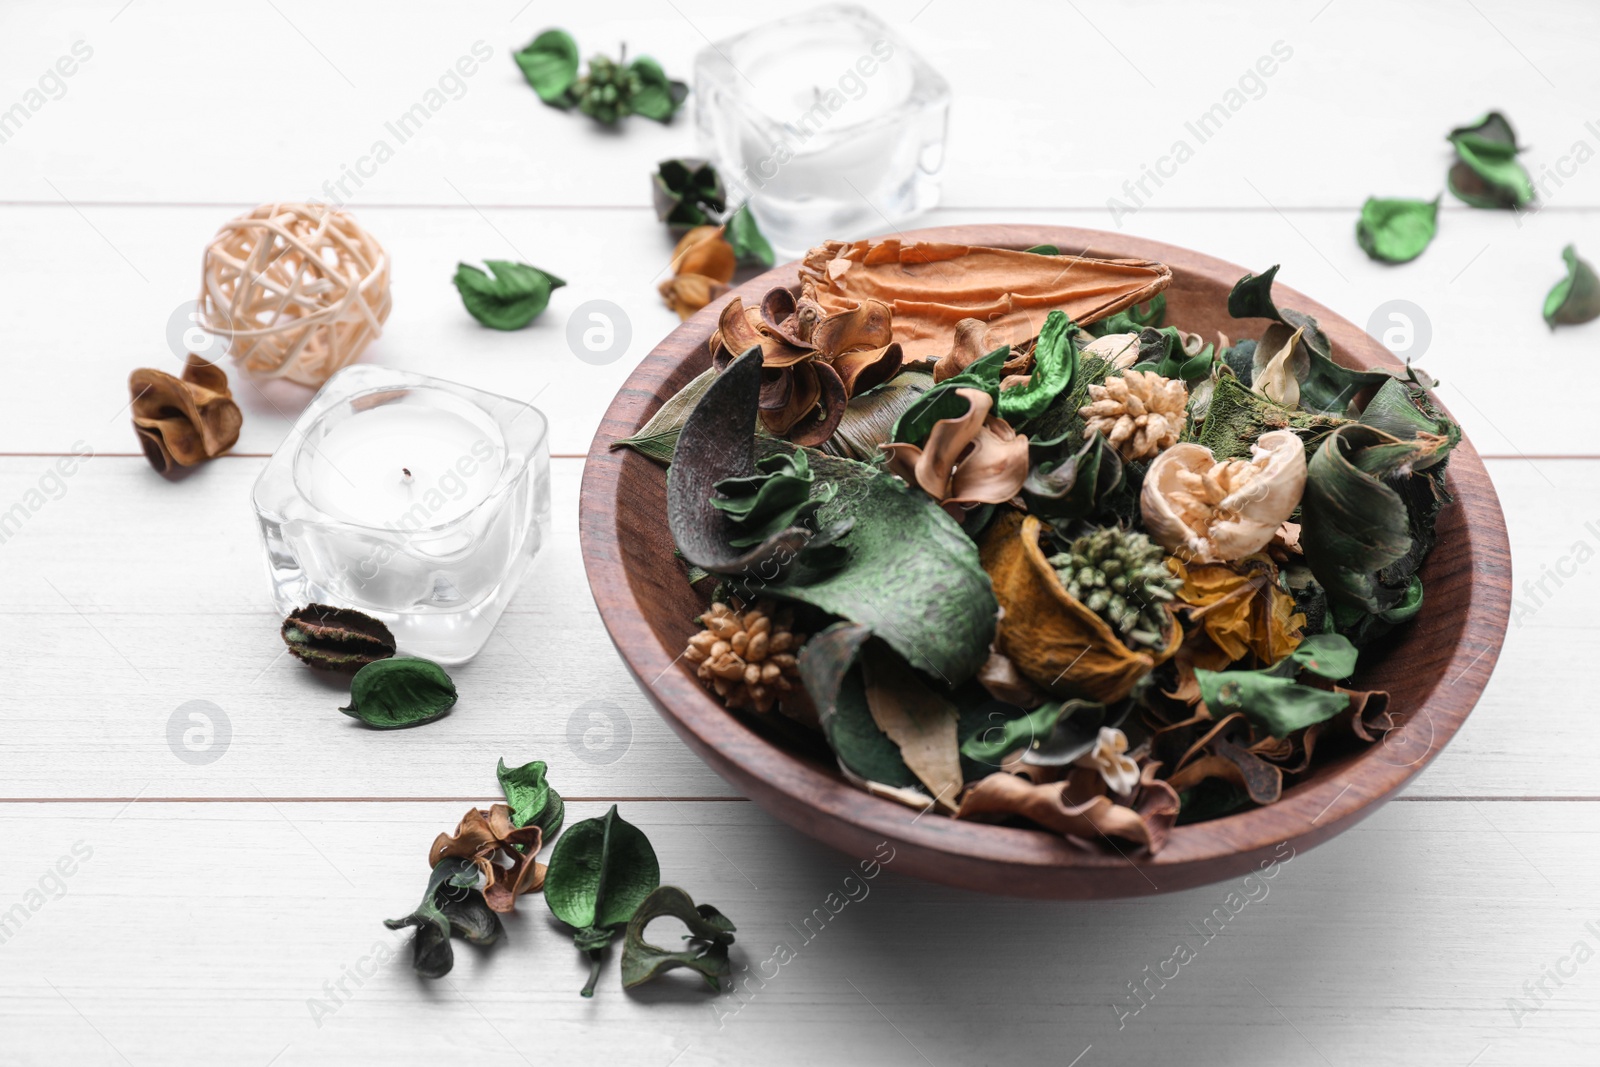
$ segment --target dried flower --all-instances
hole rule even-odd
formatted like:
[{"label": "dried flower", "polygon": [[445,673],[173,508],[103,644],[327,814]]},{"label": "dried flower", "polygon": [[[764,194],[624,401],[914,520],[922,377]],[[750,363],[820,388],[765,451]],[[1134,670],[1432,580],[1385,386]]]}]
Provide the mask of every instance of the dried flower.
[{"label": "dried flower", "polygon": [[1120,796],[1129,796],[1140,781],[1140,770],[1137,762],[1126,754],[1129,746],[1126,735],[1119,729],[1112,727],[1101,727],[1093,750],[1076,761],[1077,766],[1097,770],[1111,791]]},{"label": "dried flower", "polygon": [[1183,381],[1163,377],[1153,372],[1130,370],[1087,388],[1092,402],[1078,410],[1087,423],[1084,433],[1086,438],[1102,432],[1125,460],[1147,459],[1176,443],[1184,425],[1188,393]]},{"label": "dried flower", "polygon": [[723,283],[730,282],[735,272],[737,262],[733,247],[725,240],[723,227],[706,225],[692,228],[681,237],[672,253],[670,268],[674,274],[699,274]]},{"label": "dried flower", "polygon": [[1275,430],[1262,435],[1251,447],[1252,458],[1217,462],[1209,449],[1192,441],[1171,446],[1154,460],[1146,474],[1141,495],[1141,509],[1146,528],[1157,542],[1183,560],[1204,563],[1238,560],[1263,549],[1299,503],[1306,482],[1307,466],[1302,443],[1291,430]]},{"label": "dried flower", "polygon": [[[516,895],[542,888],[547,868],[535,858],[542,845],[542,831],[538,825],[515,827],[508,804],[495,804],[488,811],[472,808],[462,817],[454,835],[439,833],[429,851],[429,867],[434,867],[443,859],[457,857],[474,862],[486,879],[481,891],[489,907],[495,912],[506,913],[514,911]],[[497,855],[502,855],[511,862],[505,867],[496,862]]]},{"label": "dried flower", "polygon": [[236,444],[242,422],[242,413],[232,398],[225,371],[191,353],[181,379],[159,370],[144,368],[133,371],[129,376],[134,426],[150,465],[164,474],[176,466],[190,467],[223,453]]},{"label": "dried flower", "polygon": [[691,638],[683,657],[697,666],[696,673],[730,708],[741,708],[764,713],[772,710],[783,694],[792,691],[799,676],[796,654],[806,638],[792,630],[792,620],[787,612],[774,611],[773,605],[763,602],[740,614],[727,605],[718,601],[698,619],[705,629]]},{"label": "dried flower", "polygon": [[281,627],[281,635],[291,654],[314,668],[352,673],[369,663],[394,656],[397,645],[392,634],[382,621],[355,610],[314,603],[289,613]]},{"label": "dried flower", "polygon": [[995,401],[981,389],[958,388],[956,394],[970,402],[966,415],[936,421],[921,445],[899,442],[882,444],[890,470],[911,485],[916,486],[941,503],[951,515],[959,520],[970,506],[985,503],[1005,503],[1018,494],[1029,472],[1028,437],[1017,434],[1007,422],[989,415]]}]

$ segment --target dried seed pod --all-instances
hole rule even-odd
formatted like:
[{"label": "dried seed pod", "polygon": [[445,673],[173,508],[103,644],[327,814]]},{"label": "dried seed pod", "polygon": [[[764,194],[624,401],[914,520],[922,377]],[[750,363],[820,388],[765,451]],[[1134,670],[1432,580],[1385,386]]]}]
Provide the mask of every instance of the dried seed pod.
[{"label": "dried seed pod", "polygon": [[292,655],[315,668],[353,674],[368,663],[395,656],[396,641],[384,622],[352,609],[312,604],[289,613],[282,625],[280,634]]},{"label": "dried seed pod", "polygon": [[1085,437],[1090,437],[1101,432],[1125,460],[1146,460],[1177,442],[1184,426],[1188,390],[1182,381],[1165,378],[1153,372],[1130,370],[1087,388],[1092,403],[1079,408],[1079,414],[1086,420]]}]

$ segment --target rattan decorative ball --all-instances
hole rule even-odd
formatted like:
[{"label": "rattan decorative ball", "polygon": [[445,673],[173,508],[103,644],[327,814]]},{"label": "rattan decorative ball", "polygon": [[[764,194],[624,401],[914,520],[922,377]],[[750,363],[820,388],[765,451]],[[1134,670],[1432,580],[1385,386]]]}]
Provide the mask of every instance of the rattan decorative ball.
[{"label": "rattan decorative ball", "polygon": [[200,306],[203,328],[228,340],[231,356],[251,374],[265,378],[282,378],[314,388],[355,359],[380,332],[391,310],[389,257],[377,241],[342,210],[315,203],[277,203],[264,205],[223,225],[205,251]]}]

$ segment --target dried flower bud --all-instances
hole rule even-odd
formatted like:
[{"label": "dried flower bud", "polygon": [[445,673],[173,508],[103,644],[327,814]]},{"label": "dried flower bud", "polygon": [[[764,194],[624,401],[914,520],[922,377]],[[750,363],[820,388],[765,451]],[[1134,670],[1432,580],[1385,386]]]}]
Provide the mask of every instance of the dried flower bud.
[{"label": "dried flower bud", "polygon": [[728,291],[728,285],[701,274],[684,273],[661,283],[658,290],[667,306],[683,320],[688,318],[715,299]]},{"label": "dried flower bud", "polygon": [[731,281],[737,267],[737,255],[724,236],[723,226],[701,226],[690,230],[679,240],[672,254],[670,268],[675,275],[696,274],[724,283]]},{"label": "dried flower bud", "polygon": [[315,668],[353,674],[366,664],[393,656],[396,651],[396,641],[384,622],[352,609],[332,607],[320,604],[312,604],[289,613],[282,625],[281,635],[292,655]]}]

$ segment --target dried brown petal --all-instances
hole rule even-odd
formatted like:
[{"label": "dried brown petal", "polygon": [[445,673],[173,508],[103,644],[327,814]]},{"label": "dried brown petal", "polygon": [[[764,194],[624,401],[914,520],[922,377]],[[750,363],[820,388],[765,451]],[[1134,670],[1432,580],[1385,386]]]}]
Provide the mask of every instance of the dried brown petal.
[{"label": "dried brown petal", "polygon": [[[505,913],[514,911],[516,895],[542,888],[546,867],[535,859],[542,845],[542,831],[536,823],[518,829],[512,821],[508,804],[495,804],[490,810],[471,809],[463,816],[454,835],[439,833],[429,851],[430,869],[443,859],[453,857],[472,860],[484,876],[483,894],[490,910]],[[495,861],[497,854],[503,854],[510,864],[504,867]]]},{"label": "dried brown petal", "polygon": [[175,466],[190,467],[223,453],[236,444],[242,423],[241,412],[232,398],[226,375],[220,368],[191,353],[181,379],[162,371],[148,368],[136,369],[129,378],[134,426],[150,465],[166,474]]},{"label": "dried brown petal", "polygon": [[382,621],[355,610],[313,603],[289,613],[281,627],[281,635],[291,654],[315,668],[352,674],[370,662],[394,656],[397,645],[392,634]]}]

